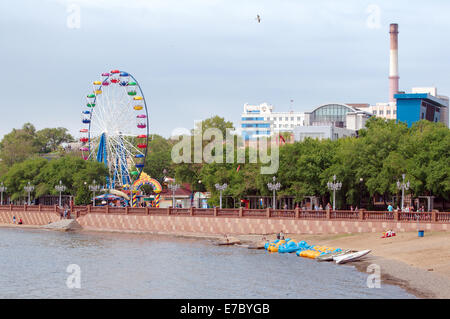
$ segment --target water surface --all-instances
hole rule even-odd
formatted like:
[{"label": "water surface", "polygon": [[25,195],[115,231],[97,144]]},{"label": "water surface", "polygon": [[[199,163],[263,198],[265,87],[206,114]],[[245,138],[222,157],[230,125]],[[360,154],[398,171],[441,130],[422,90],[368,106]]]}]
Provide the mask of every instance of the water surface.
[{"label": "water surface", "polygon": [[[99,233],[69,233],[39,230],[28,230],[2,228],[0,232],[0,298],[273,298],[415,298],[397,286],[382,284],[381,289],[368,289],[366,282],[369,274],[361,273],[351,266],[339,266],[332,263],[322,263],[288,254],[268,253],[263,250],[251,250],[243,248],[214,246],[207,240],[176,238],[160,236]],[[70,273],[65,271],[70,264],[80,265],[81,273],[81,289],[69,289],[65,283]]]}]

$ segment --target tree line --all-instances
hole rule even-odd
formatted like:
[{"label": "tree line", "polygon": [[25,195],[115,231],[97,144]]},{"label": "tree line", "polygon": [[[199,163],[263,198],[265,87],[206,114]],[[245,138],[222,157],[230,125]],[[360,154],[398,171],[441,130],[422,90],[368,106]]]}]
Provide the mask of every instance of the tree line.
[{"label": "tree line", "polygon": [[[351,205],[356,206],[361,200],[370,204],[375,196],[388,203],[393,195],[400,195],[396,183],[404,173],[410,182],[410,193],[414,196],[432,196],[448,201],[450,196],[450,131],[444,124],[425,121],[416,122],[410,129],[405,124],[383,119],[371,118],[363,129],[358,132],[358,137],[348,137],[333,141],[307,138],[303,141],[279,145],[279,169],[275,175],[282,186],[277,195],[294,197],[295,201],[300,202],[307,196],[320,196],[322,203],[329,202],[330,192],[326,186],[335,174],[343,187],[337,194],[337,207],[343,209]],[[6,135],[0,143],[0,181],[4,182],[12,199],[24,197],[23,187],[29,180],[37,186],[35,195],[56,194],[54,187],[60,180],[68,187],[66,193],[76,195],[76,204],[84,204],[90,201],[88,186],[94,178],[100,183],[104,183],[107,172],[102,164],[82,160],[79,154],[61,151],[61,144],[74,140],[65,129],[45,129],[37,132],[29,122],[20,130],[16,130]],[[163,183],[165,176],[175,177],[177,183],[188,183],[193,191],[206,191],[211,193],[210,204],[219,204],[219,194],[214,185],[227,183],[228,187],[222,195],[234,198],[238,206],[240,200],[250,195],[261,196],[272,196],[266,185],[272,181],[272,175],[260,174],[261,162],[249,163],[249,147],[245,147],[246,163],[184,163],[175,164],[171,157],[171,151],[177,140],[167,139],[158,135],[153,135],[149,144],[144,172]],[[214,126],[225,133],[226,129],[234,129],[233,124],[220,117],[216,116],[203,121],[201,131]],[[59,153],[57,158],[49,160],[42,157],[49,152]],[[224,145],[224,158],[226,153],[226,145]]]}]

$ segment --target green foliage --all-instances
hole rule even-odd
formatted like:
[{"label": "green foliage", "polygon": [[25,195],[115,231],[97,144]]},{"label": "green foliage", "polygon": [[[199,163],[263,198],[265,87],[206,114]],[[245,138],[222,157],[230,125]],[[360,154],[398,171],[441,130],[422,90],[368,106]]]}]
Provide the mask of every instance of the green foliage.
[{"label": "green foliage", "polygon": [[[409,128],[404,124],[371,117],[357,138],[345,138],[335,141],[310,139],[281,146],[279,150],[279,170],[275,175],[282,186],[277,195],[294,196],[297,202],[308,196],[321,196],[323,204],[329,201],[330,193],[326,186],[335,174],[342,183],[342,189],[337,193],[338,207],[345,208],[345,204],[357,205],[361,198],[381,196],[388,202],[392,195],[399,193],[396,183],[404,172],[411,184],[410,191],[414,196],[429,195],[450,200],[450,130],[441,123],[421,121]],[[29,181],[36,187],[33,196],[57,193],[54,187],[61,180],[67,187],[66,194],[75,194],[75,204],[88,204],[93,196],[88,187],[95,178],[99,184],[105,183],[106,169],[102,164],[66,155],[49,161],[39,156],[43,152],[55,152],[61,144],[74,139],[62,128],[37,130],[28,122],[20,129],[15,129],[4,137],[0,144],[0,180],[4,181],[13,200],[26,196],[23,188]],[[249,163],[250,147],[245,148],[245,163],[237,163],[237,142],[233,145],[235,163],[226,163],[227,146],[223,144],[223,163],[194,163],[194,149],[193,136],[189,136],[192,163],[175,164],[171,159],[172,146],[178,142],[154,135],[150,141],[144,171],[152,177],[162,182],[165,168],[167,176],[175,177],[178,183],[189,183],[193,191],[207,191],[211,193],[211,204],[219,204],[219,193],[215,188],[216,183],[229,185],[222,195],[233,197],[236,201],[249,195],[262,196],[272,196],[266,184],[272,181],[272,175],[261,175],[261,162]],[[233,128],[233,124],[217,116],[203,121],[202,132],[216,126],[224,135],[227,128]],[[206,145],[210,141],[203,141],[202,146]]]},{"label": "green foliage", "polygon": [[62,143],[72,142],[75,139],[68,133],[66,128],[46,128],[37,132],[35,128],[31,123],[25,123],[21,129],[14,129],[9,133],[5,135],[0,143],[0,157],[2,160],[2,165],[8,168],[14,164],[19,163],[37,154],[42,154],[57,151]]},{"label": "green foliage", "polygon": [[29,181],[36,188],[30,197],[35,198],[44,195],[51,194],[55,195],[59,194],[54,187],[61,181],[67,188],[63,194],[76,194],[75,201],[76,204],[85,204],[90,202],[90,197],[87,185],[91,183],[95,178],[99,184],[105,183],[106,169],[103,164],[92,161],[88,161],[72,156],[68,156],[49,161],[40,157],[32,157],[20,163],[14,164],[2,178],[7,188],[12,200],[16,200],[28,194],[23,190]]},{"label": "green foliage", "polygon": [[150,176],[158,181],[162,182],[164,177],[164,168],[167,171],[166,176],[173,176],[174,172],[173,165],[171,159],[171,153],[172,145],[171,141],[167,140],[162,137],[158,135],[153,135],[151,140],[148,146],[148,151],[144,171]]},{"label": "green foliage", "polygon": [[31,123],[27,123],[23,125],[22,129],[14,129],[9,133],[5,135],[0,143],[0,156],[4,164],[8,167],[12,166],[15,163],[21,162],[39,152],[39,144],[36,138],[36,129]]},{"label": "green foliage", "polygon": [[[307,196],[321,196],[324,203],[329,201],[330,192],[327,188],[327,184],[335,174],[342,183],[342,189],[336,194],[338,202],[342,203],[341,208],[345,208],[345,203],[357,205],[360,199],[380,195],[388,201],[391,195],[399,193],[396,184],[404,172],[411,183],[410,191],[415,195],[433,195],[441,198],[450,199],[450,130],[441,123],[422,121],[409,128],[404,124],[373,118],[367,122],[366,129],[360,130],[358,138],[344,138],[336,141],[309,139],[280,147],[280,165],[276,176],[282,187],[278,194],[293,196],[299,202]],[[246,164],[241,164],[240,172],[236,172],[237,164],[214,163],[192,164],[180,164],[176,166],[177,180],[193,184],[200,180],[207,191],[211,192],[212,197],[211,202],[217,204],[219,195],[215,188],[216,183],[228,183],[229,187],[223,194],[239,199],[249,195],[271,195],[266,184],[271,181],[272,175],[260,175],[260,163],[248,164],[248,148],[246,148]]]},{"label": "green foliage", "polygon": [[36,138],[40,148],[39,153],[45,153],[57,151],[59,146],[64,143],[73,142],[74,138],[69,134],[67,129],[59,127],[60,128],[46,128],[41,130],[36,133]]}]

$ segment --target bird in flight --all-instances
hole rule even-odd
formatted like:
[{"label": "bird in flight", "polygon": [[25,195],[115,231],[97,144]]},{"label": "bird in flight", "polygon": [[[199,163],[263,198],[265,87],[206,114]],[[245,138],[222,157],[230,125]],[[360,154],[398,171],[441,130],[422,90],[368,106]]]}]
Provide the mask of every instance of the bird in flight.
[{"label": "bird in flight", "polygon": [[261,19],[259,13],[256,18],[256,19],[258,22],[259,24],[261,21]]}]

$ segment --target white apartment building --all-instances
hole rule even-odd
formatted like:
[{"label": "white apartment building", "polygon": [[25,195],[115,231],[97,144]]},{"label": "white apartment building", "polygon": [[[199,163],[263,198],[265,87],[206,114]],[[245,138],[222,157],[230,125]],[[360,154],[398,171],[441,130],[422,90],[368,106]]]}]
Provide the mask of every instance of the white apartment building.
[{"label": "white apartment building", "polygon": [[395,120],[397,116],[397,110],[396,103],[389,102],[391,103],[377,103],[374,105],[366,104],[362,104],[354,105],[360,110],[373,114],[374,116],[382,118]]},{"label": "white apartment building", "polygon": [[287,112],[273,112],[273,105],[266,103],[256,105],[244,104],[244,111],[241,116],[241,129],[244,140],[250,140],[262,137],[267,137],[272,136],[276,132],[293,132],[295,127],[305,125],[305,112],[295,112],[291,111]]}]

